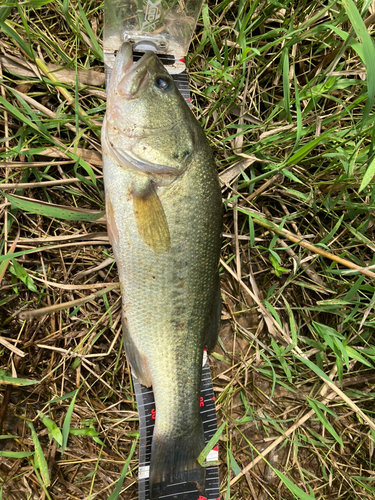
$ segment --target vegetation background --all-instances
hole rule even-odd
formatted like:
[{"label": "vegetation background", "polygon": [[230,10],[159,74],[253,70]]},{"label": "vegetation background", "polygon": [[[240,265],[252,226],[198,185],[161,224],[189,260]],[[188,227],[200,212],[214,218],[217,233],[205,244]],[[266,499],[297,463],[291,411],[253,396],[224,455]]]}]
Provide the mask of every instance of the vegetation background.
[{"label": "vegetation background", "polygon": [[[375,170],[374,136],[375,54],[374,42],[375,2],[367,0],[315,1],[211,0],[205,3],[188,56],[194,112],[206,132],[217,160],[225,206],[221,278],[223,303],[220,339],[211,358],[219,422],[225,424],[220,440],[220,470],[222,499],[357,499],[374,498],[375,270],[374,248]],[[137,411],[127,362],[122,348],[118,278],[105,227],[100,132],[106,101],[102,50],[103,2],[88,0],[0,1],[0,192],[1,241],[0,274],[0,498],[8,500],[43,499],[137,499]],[[29,319],[24,312],[45,307],[55,311]]]}]

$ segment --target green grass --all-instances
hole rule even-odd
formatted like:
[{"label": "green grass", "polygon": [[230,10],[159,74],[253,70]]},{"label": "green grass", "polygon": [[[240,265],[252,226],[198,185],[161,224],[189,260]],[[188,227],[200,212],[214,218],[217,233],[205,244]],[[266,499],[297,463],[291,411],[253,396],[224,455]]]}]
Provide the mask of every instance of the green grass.
[{"label": "green grass", "polygon": [[[211,359],[219,422],[225,424],[220,440],[220,466],[222,499],[370,499],[374,497],[375,298],[374,276],[375,138],[374,102],[375,84],[374,12],[369,1],[285,2],[210,0],[204,7],[188,57],[193,110],[205,130],[217,160],[225,207],[221,276],[223,305],[220,338]],[[0,274],[2,281],[0,299],[0,497],[11,500],[30,498],[69,498],[92,499],[137,498],[137,413],[128,367],[122,347],[118,278],[105,228],[100,133],[105,107],[102,49],[103,3],[90,0],[70,1],[0,2],[0,58],[2,75],[0,97],[1,219]],[[21,321],[20,311],[55,306],[56,313]],[[69,309],[60,309],[60,303],[76,301]]]}]

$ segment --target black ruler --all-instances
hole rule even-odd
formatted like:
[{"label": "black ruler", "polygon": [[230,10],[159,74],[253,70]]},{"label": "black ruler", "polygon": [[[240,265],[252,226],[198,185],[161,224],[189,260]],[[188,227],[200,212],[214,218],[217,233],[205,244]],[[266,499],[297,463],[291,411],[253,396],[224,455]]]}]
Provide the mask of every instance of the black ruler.
[{"label": "black ruler", "polygon": [[[133,375],[133,382],[138,408],[140,425],[139,430],[140,435],[139,444],[139,472],[138,476],[139,500],[149,500],[149,474],[151,451],[152,438],[156,412],[153,392],[151,388],[147,388],[141,385]],[[213,436],[217,429],[217,422],[215,405],[215,401],[209,364],[207,356],[205,351],[203,361],[201,385],[200,410],[203,425],[205,441],[207,443]],[[217,466],[206,467],[206,491],[205,496],[198,494],[195,488],[193,492],[189,483],[174,484],[167,487],[160,499],[171,500],[219,500],[219,478]],[[208,455],[206,461],[218,461],[218,445],[216,445]]]},{"label": "black ruler", "polygon": [[172,75],[175,83],[182,96],[183,96],[190,108],[191,106],[191,99],[189,87],[188,78],[186,70],[185,70],[181,73],[180,73]]}]

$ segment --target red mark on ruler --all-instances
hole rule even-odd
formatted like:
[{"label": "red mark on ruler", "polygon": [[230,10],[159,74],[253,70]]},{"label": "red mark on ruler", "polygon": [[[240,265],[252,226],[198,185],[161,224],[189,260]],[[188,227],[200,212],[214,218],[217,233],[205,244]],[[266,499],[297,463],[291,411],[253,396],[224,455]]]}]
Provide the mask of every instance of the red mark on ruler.
[{"label": "red mark on ruler", "polygon": [[200,397],[200,407],[204,407],[204,401],[203,397]]},{"label": "red mark on ruler", "polygon": [[202,496],[200,496],[199,495],[198,500],[207,500],[207,498]]},{"label": "red mark on ruler", "polygon": [[215,397],[212,397],[211,400],[215,401]]},{"label": "red mark on ruler", "polygon": [[154,421],[156,417],[156,411],[155,409],[151,409],[151,417]]},{"label": "red mark on ruler", "polygon": [[180,57],[179,62],[185,63],[185,58],[181,58]]},{"label": "red mark on ruler", "polygon": [[214,451],[218,451],[218,445],[216,445],[213,449]]}]

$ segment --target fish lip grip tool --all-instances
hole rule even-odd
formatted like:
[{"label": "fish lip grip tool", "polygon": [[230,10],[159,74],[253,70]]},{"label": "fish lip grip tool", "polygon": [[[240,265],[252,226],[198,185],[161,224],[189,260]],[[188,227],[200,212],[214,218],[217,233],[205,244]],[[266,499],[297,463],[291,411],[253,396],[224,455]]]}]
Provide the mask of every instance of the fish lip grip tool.
[{"label": "fish lip grip tool", "polygon": [[185,68],[185,56],[191,41],[202,5],[203,0],[185,0],[181,1],[171,0],[105,0],[105,17],[103,43],[104,60],[108,76],[114,63],[116,52],[124,42],[131,42],[134,52],[143,52],[151,50],[162,56],[169,56],[168,70],[172,75],[183,72]]},{"label": "fish lip grip tool", "polygon": [[[166,1],[158,0],[105,0],[105,17],[103,47],[107,83],[111,73],[117,52],[125,41],[132,44],[134,61],[140,58],[145,51],[151,50],[155,52],[173,78],[179,91],[190,107],[190,95],[188,77],[186,72],[185,59],[202,5],[203,0]],[[139,488],[139,500],[149,500],[149,475],[152,439],[156,412],[152,388],[145,388],[133,375],[133,382],[139,414],[139,466],[138,470]],[[206,466],[206,481],[204,497],[191,490],[191,484],[187,483],[174,484],[167,487],[159,498],[167,500],[219,500],[219,482],[218,465]],[[215,401],[209,364],[206,352],[203,358],[201,386],[200,409],[206,443],[212,438],[217,429]],[[214,462],[218,460],[218,445],[215,445],[207,457],[206,462]]]}]

